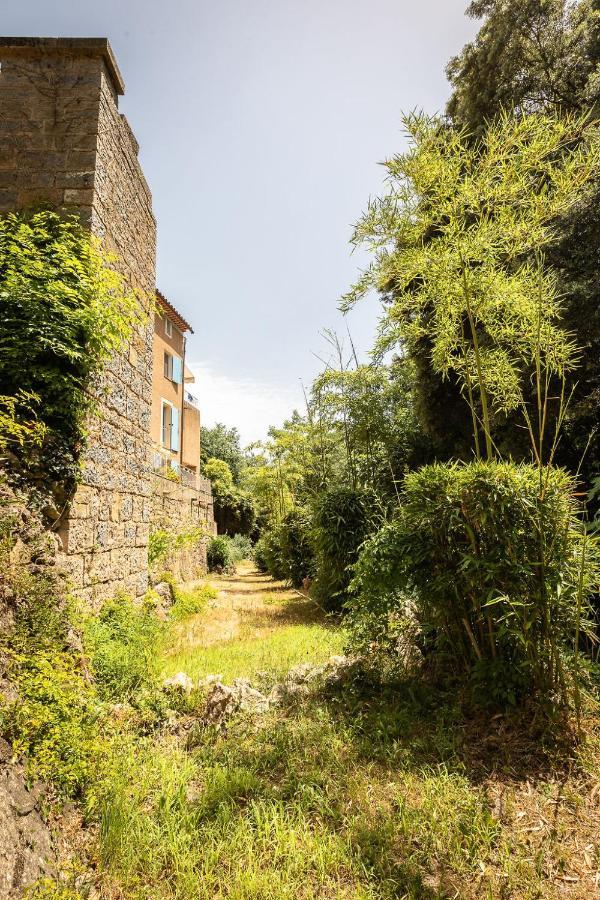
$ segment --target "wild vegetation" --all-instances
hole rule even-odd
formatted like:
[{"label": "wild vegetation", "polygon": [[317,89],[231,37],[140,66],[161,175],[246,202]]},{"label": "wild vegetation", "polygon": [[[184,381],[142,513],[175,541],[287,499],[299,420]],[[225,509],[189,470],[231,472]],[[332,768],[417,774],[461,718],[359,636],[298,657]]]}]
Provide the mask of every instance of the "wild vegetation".
[{"label": "wild vegetation", "polygon": [[35,432],[36,441],[12,440],[10,449],[12,464],[23,461],[22,474],[30,479],[51,480],[64,488],[77,477],[79,457],[85,442],[86,418],[97,400],[90,388],[91,379],[99,375],[103,366],[127,340],[147,314],[148,300],[133,293],[115,267],[113,258],[106,254],[74,218],[62,218],[52,210],[10,215],[0,218],[0,382],[5,397],[0,406],[21,431]]},{"label": "wild vegetation", "polygon": [[[356,225],[353,241],[368,247],[372,264],[340,304],[381,301],[380,329],[370,358],[359,360],[352,341],[328,332],[326,366],[306,391],[305,406],[261,443],[243,451],[236,428],[202,429],[202,470],[213,486],[219,533],[208,542],[208,578],[183,587],[166,568],[173,552],[200,538],[197,529],[159,528],[150,537],[149,564],[161,583],[139,603],[119,594],[94,612],[77,607],[40,538],[23,566],[23,510],[0,492],[0,602],[11,612],[0,650],[9,693],[0,702],[0,730],[33,779],[45,780],[50,814],[59,816],[67,799],[79,810],[80,839],[57,879],[41,880],[30,893],[37,898],[113,897],[368,898],[592,897],[598,892],[600,865],[597,843],[600,749],[598,642],[599,534],[597,199],[600,150],[598,135],[598,16],[593,2],[476,0],[469,12],[485,18],[478,36],[448,67],[453,89],[446,118],[406,117],[407,148],[386,162],[387,186]],[[86,384],[139,322],[139,303],[75,222],[44,212],[0,221],[0,301],[8,312],[0,337],[2,453],[13,481],[75,478],[91,401]],[[38,496],[30,490],[28,516],[38,520]],[[15,382],[17,365],[30,380]]]}]

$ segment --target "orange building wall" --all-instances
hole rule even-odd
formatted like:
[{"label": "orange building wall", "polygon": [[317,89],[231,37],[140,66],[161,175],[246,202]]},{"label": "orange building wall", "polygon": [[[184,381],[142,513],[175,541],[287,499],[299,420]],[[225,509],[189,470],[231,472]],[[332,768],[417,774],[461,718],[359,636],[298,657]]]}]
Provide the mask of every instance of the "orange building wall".
[{"label": "orange building wall", "polygon": [[[155,314],[153,346],[153,372],[152,393],[151,438],[154,444],[162,447],[161,434],[162,399],[169,401],[179,410],[181,417],[183,384],[179,385],[174,383],[164,375],[164,351],[183,358],[184,337],[173,323],[172,328],[172,337],[168,337],[165,333],[165,317]],[[174,461],[179,461],[179,452],[172,452],[171,455]]]},{"label": "orange building wall", "polygon": [[200,453],[200,410],[190,403],[184,402],[183,435],[183,465],[195,471],[199,471]]}]

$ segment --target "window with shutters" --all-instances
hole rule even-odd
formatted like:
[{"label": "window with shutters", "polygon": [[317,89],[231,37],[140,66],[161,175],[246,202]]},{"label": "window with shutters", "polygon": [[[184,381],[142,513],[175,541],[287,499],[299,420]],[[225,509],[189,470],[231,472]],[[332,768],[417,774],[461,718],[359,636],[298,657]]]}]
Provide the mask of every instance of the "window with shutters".
[{"label": "window with shutters", "polygon": [[176,452],[180,451],[180,415],[179,410],[168,401],[162,399],[161,437],[162,446],[166,449]]},{"label": "window with shutters", "polygon": [[172,408],[171,427],[171,443],[170,450],[178,452],[180,448],[180,435],[179,420],[180,422],[179,411],[174,407]]},{"label": "window with shutters", "polygon": [[171,404],[163,400],[162,403],[161,440],[163,447],[171,449],[172,440],[173,408]]},{"label": "window with shutters", "polygon": [[176,384],[181,384],[183,380],[183,368],[182,359],[165,351],[164,354],[164,376]]}]

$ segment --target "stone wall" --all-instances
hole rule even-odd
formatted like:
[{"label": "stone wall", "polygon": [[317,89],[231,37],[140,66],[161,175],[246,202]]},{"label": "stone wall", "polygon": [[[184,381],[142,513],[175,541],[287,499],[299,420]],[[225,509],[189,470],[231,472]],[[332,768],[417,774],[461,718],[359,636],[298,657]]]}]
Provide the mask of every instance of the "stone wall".
[{"label": "stone wall", "polygon": [[[137,144],[124,117],[118,112],[118,95],[124,92],[123,82],[106,39],[62,39],[0,38],[0,213],[43,201],[76,214],[101,238],[105,247],[119,256],[119,266],[133,287],[149,297],[154,296],[156,227],[151,208],[151,197],[137,158]],[[139,596],[147,587],[147,551],[151,506],[149,447],[152,359],[152,325],[133,339],[131,347],[112,361],[97,384],[100,417],[93,419],[83,463],[82,482],[60,529],[63,546],[63,561],[77,593],[94,604],[122,588]]]},{"label": "stone wall", "polygon": [[164,528],[174,533],[201,524],[205,531],[205,539],[172,554],[156,566],[157,571],[168,569],[178,578],[185,581],[197,578],[206,571],[206,548],[208,538],[216,532],[210,483],[203,478],[198,479],[198,489],[173,481],[159,474],[153,474],[151,525],[152,530]]},{"label": "stone wall", "polygon": [[[138,596],[147,589],[147,552],[150,516],[149,437],[152,391],[152,321],[142,332],[136,335],[127,353],[117,357],[107,366],[99,385],[102,404],[99,418],[92,421],[88,448],[83,462],[82,481],[64,529],[66,560],[79,594],[95,603],[113,594],[118,587]],[[151,206],[151,196],[137,158],[138,146],[125,119],[118,112],[118,97],[104,62],[100,74],[99,111],[91,227],[108,250],[116,254],[121,268],[133,287],[149,299],[154,297],[156,228]]]}]

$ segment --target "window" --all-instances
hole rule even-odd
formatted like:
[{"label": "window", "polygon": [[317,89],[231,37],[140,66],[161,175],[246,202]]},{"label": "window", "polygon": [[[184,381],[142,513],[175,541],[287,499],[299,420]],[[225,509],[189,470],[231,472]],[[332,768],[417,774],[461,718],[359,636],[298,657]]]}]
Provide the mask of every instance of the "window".
[{"label": "window", "polygon": [[177,384],[181,384],[183,380],[183,369],[181,357],[173,356],[172,375],[172,381]]},{"label": "window", "polygon": [[181,384],[183,380],[183,368],[181,358],[164,351],[164,376],[176,384]]},{"label": "window", "polygon": [[180,422],[179,411],[171,404],[168,401],[162,400],[161,440],[163,447],[172,451],[179,451],[180,445],[179,422]]},{"label": "window", "polygon": [[172,324],[170,320],[166,318],[165,317],[164,323],[165,329],[165,333],[167,337],[172,337]]},{"label": "window", "polygon": [[162,424],[161,439],[162,445],[168,449],[171,449],[172,416],[173,408],[170,404],[163,400],[162,403]]}]

